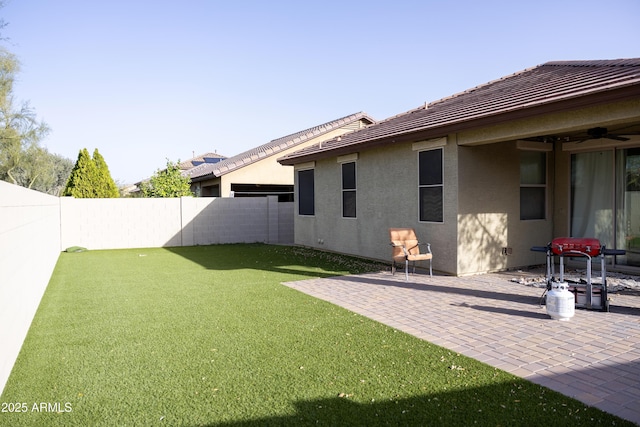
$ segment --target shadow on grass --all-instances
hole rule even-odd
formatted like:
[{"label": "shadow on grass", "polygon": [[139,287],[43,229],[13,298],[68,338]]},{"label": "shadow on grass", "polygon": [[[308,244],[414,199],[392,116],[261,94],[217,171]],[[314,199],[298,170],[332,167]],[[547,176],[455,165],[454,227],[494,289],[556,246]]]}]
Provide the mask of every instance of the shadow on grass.
[{"label": "shadow on grass", "polygon": [[224,244],[203,246],[181,247],[168,247],[164,249],[200,265],[208,270],[240,270],[245,269],[258,270],[312,277],[333,277],[337,275],[352,274],[374,271],[384,268],[383,264],[372,261],[340,254],[320,251],[302,247],[254,243],[256,244]]},{"label": "shadow on grass", "polygon": [[349,396],[294,402],[295,414],[221,423],[210,423],[210,427],[304,426],[309,425],[337,426],[341,425],[356,426],[400,425],[413,426],[423,425],[454,426],[478,425],[485,426],[505,425],[514,426],[547,425],[603,425],[632,426],[633,423],[568,398],[548,389],[526,381],[518,379],[508,383],[502,383],[486,387],[466,389],[402,399],[392,399],[379,402],[362,403],[354,402]]}]

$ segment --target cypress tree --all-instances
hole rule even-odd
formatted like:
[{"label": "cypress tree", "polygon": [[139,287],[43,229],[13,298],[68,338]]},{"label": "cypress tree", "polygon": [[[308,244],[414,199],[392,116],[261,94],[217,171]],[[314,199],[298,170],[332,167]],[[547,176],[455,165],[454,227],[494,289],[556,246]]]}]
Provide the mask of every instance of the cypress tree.
[{"label": "cypress tree", "polygon": [[85,148],[79,152],[78,158],[70,176],[62,196],[72,196],[76,198],[108,198],[119,197],[119,192],[110,174],[104,158],[99,153],[97,149],[94,152],[94,159],[90,157],[88,150]]},{"label": "cypress tree", "polygon": [[106,198],[115,198],[119,197],[119,191],[114,181],[111,176],[107,165],[104,159],[97,149],[95,149],[93,155],[93,160],[95,164],[97,172],[96,191],[97,197]]},{"label": "cypress tree", "polygon": [[95,181],[96,167],[89,154],[88,150],[85,148],[79,151],[78,158],[74,166],[62,196],[72,196],[76,198],[92,198],[96,197],[93,182]]}]

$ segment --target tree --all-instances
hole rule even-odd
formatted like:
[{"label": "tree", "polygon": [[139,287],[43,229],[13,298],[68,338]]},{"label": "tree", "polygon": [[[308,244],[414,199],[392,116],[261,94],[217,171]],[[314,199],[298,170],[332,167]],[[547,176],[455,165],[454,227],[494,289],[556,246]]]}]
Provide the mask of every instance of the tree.
[{"label": "tree", "polygon": [[97,181],[98,193],[102,195],[98,197],[113,198],[119,197],[119,191],[109,171],[109,169],[102,155],[95,148],[93,155],[93,160],[96,166],[97,172]]},{"label": "tree", "polygon": [[[7,25],[3,18],[0,18],[0,30],[4,29]],[[0,8],[4,7],[4,1],[0,0]],[[4,40],[7,38],[0,36],[0,40]]]},{"label": "tree", "polygon": [[[39,144],[48,133],[49,129],[45,123],[37,120],[35,113],[26,101],[16,107],[13,93],[13,89],[16,76],[19,71],[19,63],[15,56],[0,47],[0,179],[8,181],[18,185],[58,196],[63,189],[73,165],[71,160],[51,153]],[[0,30],[4,29],[7,24],[4,20],[0,18]],[[0,0],[0,8],[4,7],[4,1]],[[7,39],[0,35],[0,40]]]},{"label": "tree", "polygon": [[[69,177],[74,164],[71,160],[65,157],[47,152],[46,148],[34,146],[23,152],[22,166],[13,171],[12,175],[16,180],[15,184],[38,191],[56,196],[60,196]],[[8,176],[5,175],[0,178],[9,181]]]},{"label": "tree", "polygon": [[72,196],[76,198],[112,198],[119,197],[119,193],[115,184],[109,173],[106,163],[97,150],[94,150],[94,158],[90,157],[88,150],[85,148],[79,151],[78,158],[72,170],[64,191],[62,196]]},{"label": "tree", "polygon": [[95,164],[92,160],[86,148],[80,150],[77,160],[72,170],[64,191],[62,196],[72,196],[78,198],[91,198],[95,197],[93,182],[95,181],[95,175],[97,174]]},{"label": "tree", "polygon": [[55,196],[60,196],[64,190],[69,177],[74,165],[73,161],[60,155],[54,154],[49,154],[49,159],[51,166],[48,172],[52,178],[49,185],[40,189],[34,188]]},{"label": "tree", "polygon": [[38,121],[34,112],[26,101],[16,108],[14,104],[13,88],[16,75],[19,69],[19,64],[14,55],[5,50],[0,48],[0,178],[18,185],[32,188],[43,175],[41,168],[47,162],[43,159],[49,155],[47,151],[39,146],[40,141],[49,133],[49,127],[43,122]]},{"label": "tree", "polygon": [[167,159],[167,165],[166,169],[156,171],[149,181],[142,182],[140,186],[144,197],[174,197],[193,196],[190,186],[190,177],[182,175],[177,163],[173,163]]}]

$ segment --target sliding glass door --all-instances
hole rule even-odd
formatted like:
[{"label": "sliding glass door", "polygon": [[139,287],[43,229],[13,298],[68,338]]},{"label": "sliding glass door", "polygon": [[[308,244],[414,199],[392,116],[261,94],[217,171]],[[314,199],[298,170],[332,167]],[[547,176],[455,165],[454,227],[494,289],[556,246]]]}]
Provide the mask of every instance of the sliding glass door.
[{"label": "sliding glass door", "polygon": [[616,174],[616,239],[617,247],[627,251],[626,256],[617,258],[617,263],[640,267],[640,148],[617,150],[616,170],[620,172]]},{"label": "sliding glass door", "polygon": [[599,239],[601,243],[612,248],[613,240],[613,205],[614,201],[613,192],[614,188],[613,177],[613,150],[572,154],[571,224],[571,237],[591,237]]},{"label": "sliding glass door", "polygon": [[593,237],[598,239],[609,248],[625,249],[628,255],[615,257],[615,264],[640,267],[640,148],[631,148],[627,149],[607,150],[571,154],[571,237]]}]

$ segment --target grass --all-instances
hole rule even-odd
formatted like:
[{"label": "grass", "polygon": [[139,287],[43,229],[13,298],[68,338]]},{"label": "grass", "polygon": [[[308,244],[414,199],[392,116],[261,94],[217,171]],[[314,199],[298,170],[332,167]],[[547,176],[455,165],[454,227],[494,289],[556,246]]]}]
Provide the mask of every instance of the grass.
[{"label": "grass", "polygon": [[1,426],[117,426],[390,425],[632,425],[625,421],[544,388],[281,285],[285,281],[367,271],[379,267],[366,261],[298,248],[262,245],[222,245],[185,248],[103,251],[62,254],[0,401],[7,412],[0,413]]}]

